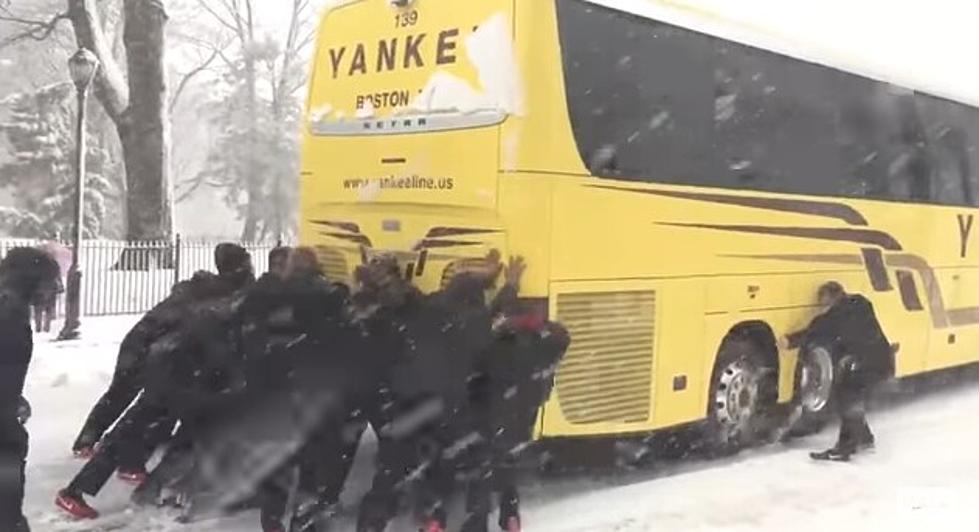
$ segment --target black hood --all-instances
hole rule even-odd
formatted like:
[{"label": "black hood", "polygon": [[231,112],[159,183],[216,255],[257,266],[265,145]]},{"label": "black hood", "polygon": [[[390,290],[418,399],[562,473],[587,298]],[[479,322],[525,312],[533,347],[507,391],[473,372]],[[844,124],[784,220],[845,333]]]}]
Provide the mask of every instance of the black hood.
[{"label": "black hood", "polygon": [[42,250],[26,247],[19,247],[10,250],[0,263],[0,287],[6,291],[13,293],[26,300],[31,299],[43,283],[56,283],[60,276],[60,268],[57,262],[49,255]]}]

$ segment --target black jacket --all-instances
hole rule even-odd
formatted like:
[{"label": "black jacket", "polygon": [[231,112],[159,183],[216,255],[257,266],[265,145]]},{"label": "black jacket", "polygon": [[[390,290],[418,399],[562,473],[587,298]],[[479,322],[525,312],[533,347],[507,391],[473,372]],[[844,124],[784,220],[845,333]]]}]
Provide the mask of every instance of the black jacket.
[{"label": "black jacket", "polygon": [[206,398],[230,388],[242,380],[233,372],[239,365],[231,335],[232,307],[239,284],[235,280],[207,273],[198,273],[194,278],[175,287],[173,294],[150,313],[147,330],[145,394],[154,401],[181,410],[195,409]]},{"label": "black jacket", "polygon": [[479,418],[481,430],[494,445],[507,451],[528,441],[532,436],[532,428],[537,412],[550,395],[558,365],[570,344],[570,338],[566,329],[559,324],[547,322],[538,330],[525,330],[504,325],[497,328],[492,347],[478,363],[477,378],[472,385],[472,402]]},{"label": "black jacket", "polygon": [[400,308],[383,310],[374,319],[372,334],[377,349],[389,349],[392,354],[385,383],[390,394],[385,400],[398,409],[391,418],[412,420],[414,426],[392,426],[391,431],[400,434],[450,426],[461,432],[474,423],[470,410],[471,380],[476,373],[477,362],[492,345],[491,313],[486,306],[482,285],[463,276],[453,281],[446,289],[427,295],[414,291]]},{"label": "black jacket", "polygon": [[15,419],[19,405],[32,355],[33,344],[29,318],[29,302],[18,293],[8,287],[0,286],[0,416],[6,419]]},{"label": "black jacket", "polygon": [[175,284],[169,296],[155,306],[138,321],[123,339],[117,361],[117,369],[141,372],[145,365],[151,346],[166,334],[170,333],[184,320],[187,307],[194,302],[229,294],[236,288],[235,282],[206,271],[199,271],[192,278]]},{"label": "black jacket", "polygon": [[818,345],[830,350],[836,362],[845,357],[852,357],[857,363],[861,371],[873,380],[882,380],[894,375],[894,362],[891,347],[876,316],[872,303],[862,295],[848,295],[813,320],[805,330],[790,336],[790,344],[803,347]]},{"label": "black jacket", "polygon": [[285,385],[284,379],[293,372],[282,352],[311,332],[343,318],[345,314],[349,291],[344,285],[330,283],[320,275],[286,280],[267,274],[241,294],[235,303],[232,329],[235,336],[236,349],[243,357],[249,384],[258,387]]}]

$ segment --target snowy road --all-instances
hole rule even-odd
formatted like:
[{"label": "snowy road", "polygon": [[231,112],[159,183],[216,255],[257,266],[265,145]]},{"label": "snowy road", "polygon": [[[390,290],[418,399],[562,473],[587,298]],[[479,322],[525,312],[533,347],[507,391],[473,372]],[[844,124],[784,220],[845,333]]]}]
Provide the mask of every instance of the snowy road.
[{"label": "snowy road", "polygon": [[[933,389],[912,401],[903,400],[871,415],[871,422],[878,434],[879,450],[850,464],[811,464],[806,452],[831,444],[832,434],[755,450],[721,461],[690,460],[655,464],[640,470],[582,474],[534,481],[526,487],[525,529],[530,532],[638,531],[813,531],[919,531],[926,528],[945,531],[976,531],[974,501],[979,494],[979,422],[979,379],[967,377],[940,391]],[[130,318],[88,319],[83,340],[69,345],[52,343],[39,337],[27,390],[36,417],[29,424],[32,448],[29,460],[27,514],[36,532],[105,530],[222,532],[258,530],[257,517],[252,514],[184,527],[174,524],[171,515],[156,513],[131,515],[125,506],[129,488],[114,481],[94,503],[105,515],[100,521],[83,525],[66,521],[53,510],[53,495],[81,466],[67,452],[84,416],[109,380],[119,340],[134,320]],[[354,500],[369,474],[369,457],[361,457],[355,472],[355,484],[347,498]]]}]

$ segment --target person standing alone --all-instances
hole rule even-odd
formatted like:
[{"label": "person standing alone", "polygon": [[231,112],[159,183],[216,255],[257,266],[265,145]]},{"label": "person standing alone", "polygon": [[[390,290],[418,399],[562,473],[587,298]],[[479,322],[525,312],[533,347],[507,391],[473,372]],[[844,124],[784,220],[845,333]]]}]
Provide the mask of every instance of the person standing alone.
[{"label": "person standing alone", "polygon": [[60,285],[57,291],[48,291],[37,300],[32,301],[35,328],[34,332],[50,332],[52,323],[56,317],[59,296],[63,291],[66,276],[72,260],[72,251],[60,243],[54,242],[45,242],[36,247],[55,260],[59,266],[59,274],[57,281]]},{"label": "person standing alone", "polygon": [[13,248],[0,263],[0,530],[14,532],[26,532],[30,530],[22,511],[28,438],[24,425],[29,410],[22,396],[28,368],[32,357],[33,343],[30,321],[30,306],[32,302],[55,296],[58,289],[59,268],[55,260],[40,250],[29,248]]}]

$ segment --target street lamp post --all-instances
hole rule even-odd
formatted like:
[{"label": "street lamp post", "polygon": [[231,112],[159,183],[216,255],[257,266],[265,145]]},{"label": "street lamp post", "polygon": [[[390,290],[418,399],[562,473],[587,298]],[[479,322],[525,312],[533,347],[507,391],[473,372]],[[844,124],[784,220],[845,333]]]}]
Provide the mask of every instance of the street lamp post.
[{"label": "street lamp post", "polygon": [[86,131],[85,126],[86,104],[89,88],[99,68],[99,61],[95,54],[84,48],[80,48],[69,60],[68,64],[71,78],[76,88],[77,104],[75,185],[74,226],[72,248],[72,261],[68,275],[66,291],[66,313],[65,324],[59,335],[58,340],[69,340],[78,338],[80,334],[81,300],[81,277],[80,262],[84,225],[84,206],[86,167]]}]

